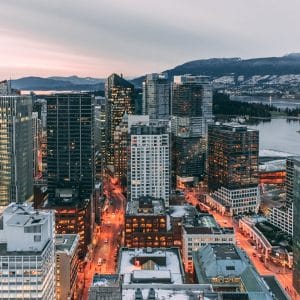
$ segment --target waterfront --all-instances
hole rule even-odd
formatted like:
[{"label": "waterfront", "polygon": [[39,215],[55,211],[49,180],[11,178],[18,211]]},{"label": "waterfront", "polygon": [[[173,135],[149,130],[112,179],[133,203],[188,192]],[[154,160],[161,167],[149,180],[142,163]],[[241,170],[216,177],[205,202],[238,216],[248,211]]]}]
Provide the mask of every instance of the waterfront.
[{"label": "waterfront", "polygon": [[272,98],[257,96],[231,96],[230,99],[236,101],[252,103],[260,103],[268,105],[272,105],[283,110],[287,108],[292,109],[300,108],[300,99],[288,99],[276,98]]},{"label": "waterfront", "polygon": [[257,124],[253,125],[252,123],[249,127],[259,130],[260,144],[260,149],[270,149],[287,152],[293,154],[300,155],[300,132],[298,132],[300,129],[300,120],[288,120],[285,118],[274,118],[269,121],[261,121]]}]

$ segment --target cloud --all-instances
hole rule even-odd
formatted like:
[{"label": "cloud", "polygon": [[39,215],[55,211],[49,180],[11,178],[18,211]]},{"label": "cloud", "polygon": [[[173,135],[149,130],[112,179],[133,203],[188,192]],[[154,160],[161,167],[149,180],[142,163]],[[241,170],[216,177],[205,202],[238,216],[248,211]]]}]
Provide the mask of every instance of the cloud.
[{"label": "cloud", "polygon": [[214,0],[210,1],[198,0],[154,0],[150,1],[130,0],[49,0],[0,0],[0,25],[1,31],[0,64],[0,76],[29,74],[46,76],[55,74],[64,75],[75,74],[97,76],[106,76],[115,71],[131,76],[165,69],[192,59],[235,56],[250,57],[279,55],[300,50],[299,22],[298,13],[300,4],[298,0],[279,1],[275,0],[230,0],[224,1]]}]

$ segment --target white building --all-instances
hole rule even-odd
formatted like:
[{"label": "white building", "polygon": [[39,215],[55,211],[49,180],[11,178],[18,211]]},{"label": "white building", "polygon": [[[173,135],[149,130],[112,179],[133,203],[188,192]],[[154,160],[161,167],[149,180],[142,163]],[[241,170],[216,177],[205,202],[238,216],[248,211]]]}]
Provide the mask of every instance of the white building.
[{"label": "white building", "polygon": [[256,187],[251,187],[231,190],[224,187],[222,187],[213,193],[212,196],[208,195],[206,197],[206,202],[212,207],[223,214],[227,211],[232,215],[243,214],[250,211],[258,213],[260,202],[260,195],[259,186],[254,186]]},{"label": "white building", "polygon": [[54,221],[54,212],[50,211],[38,211],[26,204],[18,204],[12,203],[3,211],[0,221],[0,299],[32,299],[51,300],[55,299],[55,264],[54,233],[55,228]]},{"label": "white building", "polygon": [[136,200],[143,196],[150,196],[156,198],[162,198],[165,202],[165,206],[169,207],[170,187],[170,138],[166,126],[144,125],[132,125],[130,131],[130,169],[128,174],[130,189],[130,200]]},{"label": "white building", "polygon": [[292,207],[274,207],[269,210],[269,214],[267,216],[268,221],[275,226],[279,228],[283,231],[291,235],[293,235],[293,205],[290,206]]},{"label": "white building", "polygon": [[202,247],[208,244],[222,244],[235,243],[234,228],[224,228],[219,226],[212,215],[208,214],[198,214],[184,216],[182,222],[183,223],[182,230],[182,250],[183,260],[185,267],[185,271],[191,273],[193,272],[193,251],[198,251]]}]

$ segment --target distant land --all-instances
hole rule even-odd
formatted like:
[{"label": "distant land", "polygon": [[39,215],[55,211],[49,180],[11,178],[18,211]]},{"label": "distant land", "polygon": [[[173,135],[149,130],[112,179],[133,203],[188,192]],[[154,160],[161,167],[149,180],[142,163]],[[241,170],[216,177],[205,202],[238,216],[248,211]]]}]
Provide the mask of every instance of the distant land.
[{"label": "distant land", "polygon": [[46,78],[30,76],[12,80],[11,83],[13,88],[21,90],[30,90],[34,91],[38,90],[42,91],[51,90],[55,90],[60,91],[64,90],[85,91],[89,91],[104,90],[104,85],[105,79],[100,79],[88,77],[84,78],[79,77],[74,75],[69,77],[61,77],[55,76]]},{"label": "distant land", "polygon": [[[248,59],[234,58],[216,58],[196,60],[185,63],[168,70],[162,72],[168,74],[169,79],[172,80],[173,76],[186,74],[210,76],[215,83],[226,82],[235,84],[241,82],[255,85],[256,83],[271,84],[287,84],[291,83],[296,84],[300,83],[300,53],[293,53],[280,57],[272,57]],[[54,76],[46,78],[38,77],[26,77],[12,80],[12,87],[17,89],[26,90],[73,90],[77,91],[84,90],[91,91],[100,90],[104,90],[104,85],[105,79],[88,77],[82,78],[75,76],[63,77]],[[130,80],[136,87],[141,87],[145,76],[143,76]]]}]

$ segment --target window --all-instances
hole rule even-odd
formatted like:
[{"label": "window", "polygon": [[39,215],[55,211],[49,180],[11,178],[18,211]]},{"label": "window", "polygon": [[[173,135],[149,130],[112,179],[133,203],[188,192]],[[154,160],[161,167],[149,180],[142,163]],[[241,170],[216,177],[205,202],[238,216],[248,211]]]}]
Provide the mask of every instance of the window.
[{"label": "window", "polygon": [[41,235],[34,235],[34,242],[40,242],[41,240]]}]

